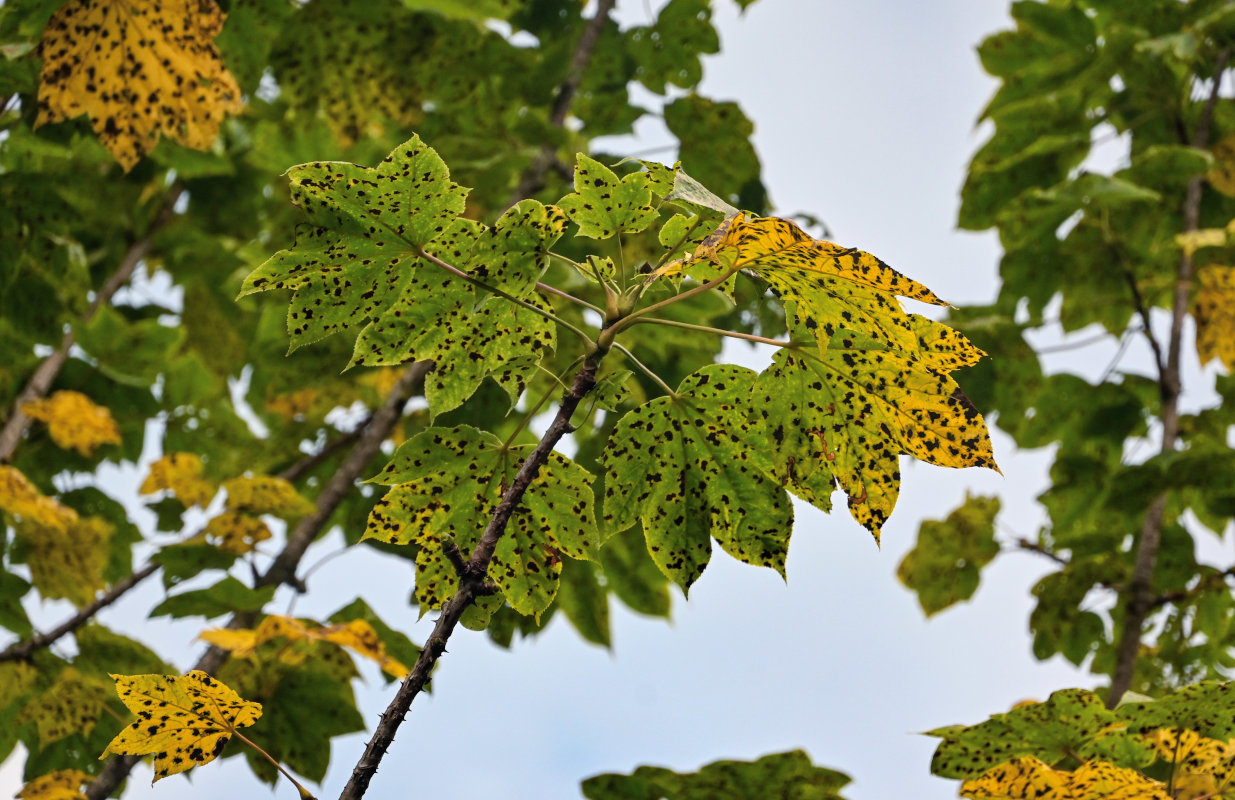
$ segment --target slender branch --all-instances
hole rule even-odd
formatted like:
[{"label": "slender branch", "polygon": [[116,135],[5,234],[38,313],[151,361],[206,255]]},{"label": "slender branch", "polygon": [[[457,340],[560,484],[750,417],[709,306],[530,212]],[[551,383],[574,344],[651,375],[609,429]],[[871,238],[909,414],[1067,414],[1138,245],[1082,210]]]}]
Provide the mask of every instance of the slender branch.
[{"label": "slender branch", "polygon": [[[71,328],[64,332],[60,344],[37,368],[15,401],[11,414],[0,432],[0,464],[11,459],[31,421],[21,409],[25,404],[45,397],[68,358],[70,350],[75,341],[75,334]],[[128,282],[137,265],[150,251],[154,235],[174,218],[174,207],[184,190],[183,184],[176,183],[172,186],[147,230],[129,246],[116,269],[98,290],[88,309],[81,317],[82,322],[89,322],[102,306],[110,302],[116,291]]]},{"label": "slender branch", "polygon": [[372,419],[371,417],[364,421],[354,430],[328,442],[317,452],[306,456],[278,473],[278,477],[290,482],[295,482],[339,451],[356,443],[362,436]]},{"label": "slender branch", "polygon": [[13,643],[0,653],[0,662],[26,659],[36,651],[52,644],[64,636],[73,632],[87,622],[101,610],[115,602],[123,595],[157,571],[161,566],[152,562],[113,585],[110,589],[82,608],[75,614],[50,631],[34,635],[29,638]]},{"label": "slender branch", "polygon": [[570,420],[580,402],[595,386],[597,368],[605,352],[596,350],[586,357],[560,404],[554,419],[534,450],[525,460],[498,504],[461,574],[457,593],[445,603],[425,646],[408,676],[387,708],[341,795],[339,800],[358,800],[364,796],[377,769],[414,699],[427,682],[462,614],[486,588],[488,567],[498,542],[527,489],[547,461],[557,442],[567,433],[573,430]]},{"label": "slender branch", "polygon": [[[1126,602],[1122,633],[1116,651],[1116,662],[1106,704],[1113,708],[1132,685],[1141,645],[1141,636],[1147,616],[1153,609],[1155,600],[1152,585],[1168,497],[1165,491],[1154,499],[1145,515],[1138,540],[1131,577],[1125,594]],[[1165,367],[1158,378],[1162,404],[1161,417],[1163,425],[1161,453],[1174,451],[1179,430],[1180,366],[1184,321],[1187,316],[1193,271],[1192,253],[1184,249],[1177,270],[1173,302],[1171,331]],[[1202,149],[1208,146],[1214,112],[1218,101],[1221,79],[1231,56],[1231,48],[1226,48],[1218,55],[1214,68],[1212,89],[1190,142],[1186,138],[1181,142]],[[1195,177],[1189,181],[1183,207],[1184,233],[1198,230],[1203,186],[1203,177]]]},{"label": "slender branch", "polygon": [[1153,601],[1153,608],[1157,608],[1165,605],[1177,603],[1200,595],[1208,591],[1220,588],[1226,591],[1225,580],[1235,576],[1235,567],[1231,567],[1221,572],[1209,575],[1201,579],[1194,587],[1158,595]]},{"label": "slender branch", "polygon": [[674,296],[637,310],[617,322],[611,330],[614,335],[634,324],[638,320],[671,305],[685,300],[691,297],[711,290],[721,285],[731,277],[738,273],[743,267],[739,264],[735,264],[718,277]]},{"label": "slender branch", "polygon": [[656,324],[670,326],[758,343],[766,344],[781,348],[794,347],[795,343],[791,341],[784,341],[708,326],[699,325],[661,318],[639,317],[638,323]]},{"label": "slender branch", "polygon": [[348,492],[353,490],[355,481],[376,453],[402,414],[404,405],[419,389],[433,364],[428,361],[418,361],[406,369],[351,451],[318,496],[315,511],[301,520],[289,536],[286,545],[268,569],[258,580],[255,588],[287,584],[304,591],[303,585],[294,575],[304,553],[324,528],[329,518]]},{"label": "slender branch", "polygon": [[[269,586],[282,582],[303,589],[303,584],[294,576],[300,560],[339,504],[353,487],[355,481],[396,425],[408,400],[418,390],[433,362],[421,361],[410,365],[388,394],[381,408],[375,412],[351,451],[327,483],[315,502],[316,512],[301,521],[289,537],[284,549],[264,575],[255,582],[257,586]],[[140,760],[139,756],[116,756],[107,762],[85,791],[88,800],[104,800],[114,792]],[[214,676],[229,657],[229,652],[212,645],[208,647],[193,668]],[[258,616],[254,611],[234,614],[226,627],[232,629],[251,628]]]},{"label": "slender branch", "polygon": [[1062,566],[1066,567],[1069,563],[1068,559],[1041,545],[1026,538],[1021,537],[1017,539],[1015,543],[1018,549],[1028,552],[1032,552],[1043,556]]},{"label": "slender branch", "polygon": [[[601,34],[615,5],[615,0],[599,0],[595,14],[587,23],[576,46],[567,77],[559,87],[549,118],[550,124],[559,128],[563,127]],[[546,144],[538,155],[523,173],[517,186],[511,204],[532,196],[544,187],[544,177],[546,172],[560,162],[556,155],[556,148],[551,144]]]},{"label": "slender branch", "polygon": [[[538,282],[535,287],[541,292],[554,295],[596,312],[603,316],[605,312],[599,307],[589,302],[547,284]],[[550,255],[556,255],[551,253]]]},{"label": "slender branch", "polygon": [[1148,309],[1135,277],[1130,269],[1125,264],[1122,270],[1123,276],[1130,290],[1138,315],[1141,319],[1142,324],[1141,328],[1153,352],[1158,373],[1161,378],[1166,369],[1166,359],[1161,346],[1151,327]]}]

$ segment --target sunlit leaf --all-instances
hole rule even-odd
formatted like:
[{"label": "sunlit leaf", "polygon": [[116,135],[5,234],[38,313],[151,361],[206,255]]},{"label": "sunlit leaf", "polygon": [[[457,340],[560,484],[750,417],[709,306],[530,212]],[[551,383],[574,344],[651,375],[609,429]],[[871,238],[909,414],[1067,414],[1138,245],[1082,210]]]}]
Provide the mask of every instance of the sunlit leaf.
[{"label": "sunlit leaf", "polygon": [[272,535],[267,525],[259,518],[246,514],[228,511],[213,518],[206,525],[204,533],[217,540],[219,547],[231,553],[242,555],[251,551],[261,542],[270,539]]},{"label": "sunlit leaf", "polygon": [[223,488],[227,493],[226,508],[231,511],[250,515],[269,514],[284,517],[299,517],[313,512],[315,508],[312,502],[301,496],[290,482],[276,476],[256,475],[229,479],[223,483]]},{"label": "sunlit leaf", "polygon": [[113,739],[102,755],[154,755],[154,781],[212,761],[220,754],[233,733],[254,723],[261,716],[261,705],[241,699],[233,690],[203,672],[195,670],[182,677],[158,675],[113,676],[120,699],[138,718]]},{"label": "sunlit leaf", "polygon": [[1197,325],[1196,345],[1198,356],[1203,364],[1217,358],[1229,371],[1235,371],[1235,268],[1213,264],[1201,268],[1197,274],[1197,288],[1192,300],[1192,312]]},{"label": "sunlit leaf", "polygon": [[90,783],[94,776],[79,770],[67,769],[52,772],[29,781],[15,796],[21,800],[84,800],[85,796],[81,786]]},{"label": "sunlit leaf", "polygon": [[139,490],[143,494],[152,494],[163,490],[171,491],[180,502],[187,507],[194,506],[204,506],[210,502],[218,489],[215,485],[202,477],[203,465],[200,456],[192,453],[169,453],[151,464],[148,473]]},{"label": "sunlit leaf", "polygon": [[222,28],[224,16],[212,0],[165,2],[161,0],[73,0],[60,9],[46,26],[38,51],[43,63],[39,92],[39,125],[89,115],[96,134],[127,172],[156,145],[160,136],[167,136],[195,149],[208,149],[213,143],[225,116],[242,110],[241,92],[221,60],[213,40]]}]

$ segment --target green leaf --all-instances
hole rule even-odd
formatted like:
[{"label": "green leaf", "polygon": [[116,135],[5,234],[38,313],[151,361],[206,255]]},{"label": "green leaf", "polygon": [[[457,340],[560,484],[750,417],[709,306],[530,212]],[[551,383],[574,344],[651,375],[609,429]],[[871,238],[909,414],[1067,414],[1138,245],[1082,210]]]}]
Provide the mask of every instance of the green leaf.
[{"label": "green leaf", "polygon": [[768,798],[800,798],[804,800],[841,800],[840,790],[852,781],[847,775],[830,769],[814,766],[805,752],[799,750],[765,756],[754,761],[719,761],[706,765],[694,773],[676,773],[664,768],[641,766],[629,775],[607,774],[590,777],[582,783],[583,795],[590,800],[702,800],[709,797],[718,800],[764,800]]},{"label": "green leaf", "polygon": [[766,473],[759,449],[748,447],[758,429],[748,417],[750,393],[756,373],[730,364],[704,367],[683,380],[675,395],[656,399],[628,413],[619,421],[602,456],[607,471],[603,518],[610,530],[621,531],[641,521],[652,557],[663,572],[686,590],[698,578],[710,559],[712,537],[716,539],[727,553],[747,563],[771,567],[783,575],[793,517],[792,508],[784,491]]},{"label": "green leaf", "polygon": [[[427,429],[403,444],[373,481],[393,487],[373,510],[365,536],[394,544],[416,543],[416,598],[423,612],[439,606],[456,592],[458,583],[454,568],[444,555],[444,548],[456,546],[465,560],[479,540],[495,505],[534,446],[526,445],[505,446],[495,435],[466,426]],[[530,485],[497,545],[488,575],[500,587],[510,605],[521,614],[538,616],[549,606],[558,590],[562,553],[573,558],[595,560],[604,539],[595,527],[590,473],[555,451]]]},{"label": "green leaf", "polygon": [[596,239],[606,239],[620,233],[633,233],[645,230],[656,218],[656,213],[651,204],[652,196],[647,172],[634,172],[620,179],[610,168],[581,153],[577,157],[574,181],[575,193],[563,197],[558,204],[572,222],[579,226],[578,235]]},{"label": "green leaf", "polygon": [[1209,680],[1187,686],[1155,700],[1123,703],[1115,710],[1118,717],[1126,722],[1132,733],[1144,733],[1163,728],[1174,728],[1191,730],[1205,737],[1225,742],[1235,736],[1235,683]]},{"label": "green leaf", "polygon": [[1081,689],[1065,689],[1054,692],[1046,702],[1019,705],[1007,713],[994,715],[989,720],[970,727],[953,726],[926,732],[942,739],[932,759],[931,772],[937,776],[956,779],[975,778],[992,768],[1020,756],[1034,756],[1051,765],[1073,758],[1108,761],[1118,766],[1141,767],[1151,762],[1153,757],[1149,748],[1128,734],[1120,717],[1107,709],[1101,699],[1093,692]]},{"label": "green leaf", "polygon": [[696,180],[726,201],[739,208],[763,213],[769,205],[767,193],[760,179],[761,164],[750,140],[755,127],[736,103],[716,101],[694,94],[678,98],[664,107],[665,124],[680,141],[681,167]]},{"label": "green leaf", "polygon": [[898,568],[897,574],[902,583],[915,592],[925,614],[930,616],[972,596],[978,587],[980,570],[999,553],[1000,547],[994,536],[994,520],[1001,506],[999,497],[967,496],[965,503],[950,513],[945,521],[927,520],[920,526],[916,545],[904,558]]},{"label": "green leaf", "polygon": [[169,588],[208,569],[228,569],[235,561],[237,554],[203,542],[192,542],[164,547],[152,556],[152,561],[161,565],[164,588]]},{"label": "green leaf", "polygon": [[711,20],[711,8],[708,0],[670,0],[661,10],[654,25],[649,27],[633,27],[627,33],[627,50],[636,63],[635,78],[650,90],[662,95],[666,93],[666,83],[689,90],[702,80],[701,55],[718,53],[720,49],[719,39]]},{"label": "green leaf", "polygon": [[[415,272],[426,263],[420,254],[448,231],[441,249],[453,247],[467,235],[452,224],[464,208],[467,191],[450,180],[448,169],[437,153],[415,137],[394,150],[376,169],[338,162],[314,162],[289,169],[293,199],[305,212],[312,224],[300,227],[294,247],[277,253],[245,278],[240,297],[272,289],[294,289],[287,322],[294,349],[339,331],[360,328],[377,318],[405,292]],[[430,305],[436,299],[430,296],[419,298]]]},{"label": "green leaf", "polygon": [[585,640],[607,647],[611,646],[610,635],[608,598],[606,590],[598,580],[600,570],[599,565],[586,561],[563,559],[560,590],[557,596],[557,603],[571,623]]},{"label": "green leaf", "polygon": [[99,624],[91,624],[79,628],[74,634],[79,653],[74,660],[74,666],[81,668],[90,667],[100,675],[112,671],[124,674],[164,674],[174,671],[154,651],[137,641],[115,632]]},{"label": "green leaf", "polygon": [[211,618],[238,611],[260,611],[273,597],[276,587],[267,587],[260,589],[251,589],[232,576],[228,576],[207,589],[189,591],[170,596],[156,606],[150,613],[150,617],[163,616],[178,618],[189,616],[203,616]]},{"label": "green leaf", "polygon": [[0,626],[14,633],[21,638],[26,638],[32,635],[33,631],[30,621],[21,602],[22,597],[30,590],[31,584],[22,578],[6,571],[0,574]]}]

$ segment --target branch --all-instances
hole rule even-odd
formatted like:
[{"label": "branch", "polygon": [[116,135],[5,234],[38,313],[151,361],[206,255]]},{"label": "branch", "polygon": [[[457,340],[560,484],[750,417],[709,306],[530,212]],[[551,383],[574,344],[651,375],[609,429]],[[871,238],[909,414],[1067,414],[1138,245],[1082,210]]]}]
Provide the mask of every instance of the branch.
[{"label": "branch", "polygon": [[[1116,651],[1116,664],[1107,700],[1108,707],[1114,708],[1132,684],[1141,644],[1141,636],[1145,621],[1155,604],[1152,583],[1168,498],[1164,491],[1156,497],[1146,513],[1139,536],[1131,578],[1126,593],[1127,600],[1122,633]],[[1193,269],[1192,253],[1184,249],[1177,270],[1172,313],[1172,323],[1165,368],[1158,377],[1162,404],[1161,418],[1163,425],[1161,452],[1174,452],[1179,431],[1180,365],[1184,321],[1187,316]],[[1231,56],[1231,48],[1226,48],[1218,55],[1214,68],[1212,89],[1191,140],[1182,142],[1201,149],[1208,146],[1213,117],[1218,100],[1222,75]],[[1196,177],[1188,182],[1183,210],[1185,234],[1198,229],[1204,178]]]},{"label": "branch", "polygon": [[1032,552],[1044,556],[1059,565],[1066,567],[1069,563],[1068,559],[1045,547],[1024,537],[1017,539],[1015,543],[1018,549],[1028,552]]},{"label": "branch", "polygon": [[372,416],[365,420],[354,430],[326,443],[318,452],[306,456],[278,473],[278,477],[290,482],[295,482],[332,456],[338,451],[354,444],[362,437],[364,431],[372,421]]},{"label": "branch", "polygon": [[554,419],[534,450],[523,463],[508,489],[504,493],[462,572],[458,592],[446,603],[418,659],[393,700],[389,704],[340,796],[340,800],[358,800],[364,796],[380,762],[388,749],[413,700],[426,684],[462,614],[475,599],[488,591],[487,570],[497,544],[515,510],[556,444],[565,434],[573,430],[570,420],[580,402],[595,386],[597,368],[605,352],[598,349],[588,356],[575,376],[570,388],[564,395]]},{"label": "branch", "polygon": [[[26,404],[44,397],[66,362],[75,337],[71,328],[64,333],[60,344],[38,367],[15,401],[11,414],[0,432],[0,463],[10,460],[31,420],[21,409]],[[130,245],[117,268],[98,291],[88,310],[81,316],[81,323],[89,322],[103,305],[108,304],[116,291],[128,282],[138,263],[145,258],[151,247],[154,235],[174,217],[174,207],[184,190],[183,184],[175,183],[171,188],[145,233]]]},{"label": "branch", "polygon": [[110,605],[160,568],[158,564],[151,562],[114,585],[106,592],[55,628],[45,633],[36,634],[29,638],[13,643],[0,653],[0,662],[28,659],[37,650],[47,647],[64,636],[73,632],[92,618],[97,612]]},{"label": "branch", "polygon": [[[599,0],[596,11],[585,27],[576,46],[567,77],[560,86],[549,117],[550,124],[556,127],[563,127],[602,31],[607,22],[615,4],[615,0]],[[544,187],[545,172],[563,165],[557,157],[555,145],[547,144],[524,172],[515,191],[511,204],[532,196]],[[567,180],[571,176],[567,168]]]},{"label": "branch", "polygon": [[[396,425],[407,402],[422,384],[424,377],[432,367],[432,362],[420,361],[409,366],[387,396],[381,408],[375,412],[351,451],[327,483],[315,502],[316,512],[302,520],[291,534],[283,550],[265,573],[255,582],[258,587],[275,585],[281,582],[303,589],[303,585],[294,574],[304,553],[320,532],[331,515],[354,485],[355,481]],[[112,794],[142,758],[137,756],[115,756],[108,762],[87,788],[85,794],[88,800],[104,800]],[[228,651],[210,645],[193,668],[214,676],[228,658]],[[226,627],[232,629],[252,627],[258,616],[254,611],[234,614]]]}]

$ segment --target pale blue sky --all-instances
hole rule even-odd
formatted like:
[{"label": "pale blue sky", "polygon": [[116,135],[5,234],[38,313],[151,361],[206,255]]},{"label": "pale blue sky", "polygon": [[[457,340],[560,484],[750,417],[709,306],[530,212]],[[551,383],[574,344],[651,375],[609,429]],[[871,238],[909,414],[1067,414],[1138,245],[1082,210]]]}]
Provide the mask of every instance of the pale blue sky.
[{"label": "pale blue sky", "polygon": [[[1002,495],[1004,536],[1033,533],[1041,518],[1033,498],[1045,485],[1046,454],[1018,452],[998,433],[994,445],[1006,477],[978,470],[952,471],[915,463],[906,467],[900,504],[884,531],[882,551],[842,510],[828,517],[800,505],[786,584],[773,572],[740,565],[718,552],[687,603],[678,601],[671,624],[614,610],[612,653],[584,643],[561,618],[543,635],[502,652],[481,635],[460,630],[434,681],[434,695],[418,699],[369,791],[372,798],[563,800],[578,797],[579,779],[652,762],[685,771],[719,758],[748,758],[801,746],[819,763],[852,774],[851,800],[903,797],[932,800],[956,797],[955,784],[929,777],[933,741],[914,733],[954,722],[974,722],[1026,698],[1043,698],[1056,688],[1094,683],[1065,664],[1034,661],[1027,631],[1031,586],[1048,566],[1026,555],[1009,555],[988,569],[975,601],[924,621],[914,596],[896,582],[896,567],[924,518],[941,518],[962,501],[967,490]],[[1007,24],[1007,3],[973,0],[910,3],[887,0],[760,0],[740,19],[731,0],[715,0],[724,52],[706,63],[705,95],[739,101],[755,122],[766,183],[781,212],[811,211],[825,220],[839,243],[871,251],[956,304],[987,301],[995,293],[998,252],[994,236],[958,233],[953,226],[967,159],[985,135],[974,123],[994,84],[982,73],[973,48],[984,36]],[[342,557],[313,575],[315,586],[355,586],[393,626],[414,618],[405,602],[411,575],[402,564]],[[267,795],[238,761],[196,769],[191,782],[174,777],[150,789],[148,767],[137,769],[128,798],[207,798]],[[187,668],[196,653],[195,626],[135,622],[162,591],[151,584],[102,616],[161,646]],[[333,768],[319,797],[336,796],[368,736],[337,739]],[[391,695],[371,669],[360,694],[366,717],[373,721]],[[311,595],[297,603],[296,614],[327,614],[351,596],[320,601]],[[656,124],[648,124],[630,150],[641,150],[663,141]],[[623,0],[625,21],[643,22],[644,3]],[[17,788],[12,763],[0,769],[0,794]],[[767,356],[740,348],[733,358],[758,367]],[[339,545],[333,536],[308,553],[307,564]],[[297,797],[289,783],[278,784],[276,798]],[[427,620],[411,630],[419,641],[429,629]],[[1093,357],[1104,365],[1109,349]]]}]

